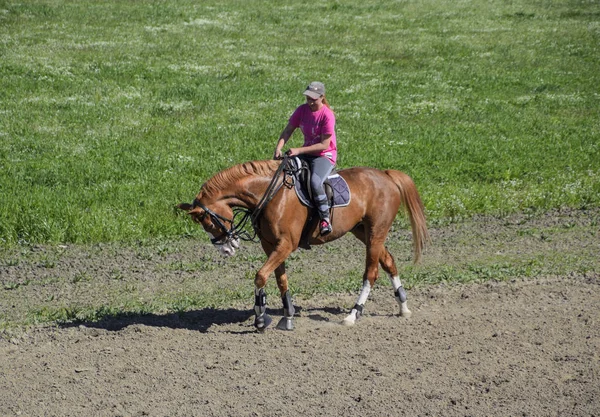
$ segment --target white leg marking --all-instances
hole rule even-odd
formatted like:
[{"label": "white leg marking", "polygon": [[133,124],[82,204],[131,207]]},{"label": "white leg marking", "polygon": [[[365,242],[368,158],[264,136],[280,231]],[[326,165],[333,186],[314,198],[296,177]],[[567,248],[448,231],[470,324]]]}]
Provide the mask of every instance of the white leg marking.
[{"label": "white leg marking", "polygon": [[357,302],[358,305],[363,305],[365,304],[367,300],[371,290],[371,286],[369,282],[365,280],[360,294],[358,299]]},{"label": "white leg marking", "polygon": [[[400,306],[400,315],[407,318],[411,316],[412,312],[408,309],[407,302],[407,301],[402,302],[397,296],[396,298],[397,301]],[[394,276],[390,275],[389,277],[393,287],[395,293],[402,285],[401,282],[398,276]]]},{"label": "white leg marking", "polygon": [[394,291],[395,291],[401,286],[402,286],[401,282],[398,276],[395,276],[389,275],[389,278],[392,284]]},{"label": "white leg marking", "polygon": [[[360,294],[356,304],[363,306],[367,300],[371,290],[371,286],[367,280],[365,280]],[[341,323],[348,326],[354,325],[358,317],[358,312],[354,307],[351,312]]]}]

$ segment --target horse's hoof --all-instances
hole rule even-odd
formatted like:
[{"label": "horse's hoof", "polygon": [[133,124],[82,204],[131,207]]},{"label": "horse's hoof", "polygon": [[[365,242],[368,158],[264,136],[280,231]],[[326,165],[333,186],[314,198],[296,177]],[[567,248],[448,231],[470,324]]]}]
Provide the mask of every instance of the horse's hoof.
[{"label": "horse's hoof", "polygon": [[294,329],[293,319],[284,317],[278,322],[277,327],[278,329],[283,330],[290,331]]},{"label": "horse's hoof", "polygon": [[268,326],[272,323],[272,319],[269,315],[265,314],[263,315],[255,318],[255,322],[254,324],[257,330],[262,333],[266,330]]},{"label": "horse's hoof", "polygon": [[346,326],[352,326],[355,324],[356,320],[354,317],[348,317],[341,321],[342,326],[343,325]]},{"label": "horse's hoof", "polygon": [[408,308],[406,304],[406,302],[403,302],[401,306],[400,316],[407,318],[410,318],[412,314],[412,313]]},{"label": "horse's hoof", "polygon": [[410,318],[412,316],[412,312],[410,310],[406,309],[407,310],[403,310],[400,312],[400,316],[406,318]]},{"label": "horse's hoof", "polygon": [[342,321],[342,324],[346,326],[353,326],[356,322],[356,321],[362,317],[363,308],[362,305],[356,305],[351,311],[349,315]]}]

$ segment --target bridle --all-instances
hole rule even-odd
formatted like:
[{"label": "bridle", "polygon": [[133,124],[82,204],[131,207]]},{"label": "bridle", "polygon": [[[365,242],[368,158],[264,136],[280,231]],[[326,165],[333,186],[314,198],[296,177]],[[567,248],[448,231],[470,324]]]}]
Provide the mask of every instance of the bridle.
[{"label": "bridle", "polygon": [[[289,166],[288,159],[288,155],[285,155],[282,162],[275,173],[265,193],[253,211],[239,206],[232,209],[234,214],[232,219],[227,218],[213,211],[204,205],[197,198],[192,202],[192,208],[199,207],[205,212],[198,218],[201,222],[208,214],[213,225],[222,230],[222,234],[211,239],[211,244],[219,246],[224,245],[234,240],[240,239],[246,241],[256,241],[256,237],[260,232],[258,221],[260,215],[264,208],[284,185],[289,188],[294,184],[288,179],[292,173]],[[247,232],[246,227],[249,220],[251,222],[253,233]],[[277,180],[282,171],[284,172],[284,177],[281,183],[277,185]],[[225,223],[229,223],[232,226],[228,228]]]},{"label": "bridle", "polygon": [[[233,208],[234,214],[232,219],[227,218],[213,211],[195,199],[192,204],[193,207],[199,207],[205,212],[197,219],[201,222],[208,214],[213,224],[224,232],[221,235],[211,238],[211,243],[218,246],[226,244],[234,240],[241,239],[246,241],[255,239],[245,230],[245,226],[250,216],[250,212],[237,208]],[[236,221],[236,217],[243,212],[243,216],[240,220]],[[224,222],[229,223],[231,227],[227,227]]]}]

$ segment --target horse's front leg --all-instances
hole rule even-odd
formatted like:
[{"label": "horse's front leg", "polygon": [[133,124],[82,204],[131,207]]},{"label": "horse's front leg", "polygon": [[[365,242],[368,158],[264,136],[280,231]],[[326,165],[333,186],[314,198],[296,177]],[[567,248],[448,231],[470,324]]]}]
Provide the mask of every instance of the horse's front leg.
[{"label": "horse's front leg", "polygon": [[[272,320],[270,316],[266,313],[266,295],[265,288],[268,278],[273,271],[279,270],[281,275],[278,274],[278,285],[282,279],[285,280],[285,293],[282,293],[282,297],[289,301],[287,313],[293,315],[293,307],[291,304],[291,299],[287,290],[287,277],[285,277],[285,266],[282,264],[291,252],[291,245],[280,243],[274,250],[269,244],[261,242],[265,251],[269,258],[256,274],[255,279],[255,327],[262,332],[271,324]],[[280,292],[282,287],[280,285]]]},{"label": "horse's front leg", "polygon": [[256,329],[262,332],[272,323],[272,319],[266,312],[266,293],[264,288],[255,287],[255,303],[254,307],[255,315],[255,320],[254,325]]},{"label": "horse's front leg", "polygon": [[277,328],[281,330],[294,330],[293,320],[295,309],[293,305],[290,292],[289,292],[287,275],[285,271],[285,263],[282,263],[275,271],[275,273],[282,300],[284,316],[278,323]]}]

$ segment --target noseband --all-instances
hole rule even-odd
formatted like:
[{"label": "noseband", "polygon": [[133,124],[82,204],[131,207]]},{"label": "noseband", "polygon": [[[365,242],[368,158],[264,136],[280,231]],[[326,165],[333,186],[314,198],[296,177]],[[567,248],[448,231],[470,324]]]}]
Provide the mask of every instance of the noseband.
[{"label": "noseband", "polygon": [[[234,218],[232,219],[227,218],[213,211],[195,199],[192,204],[192,207],[200,207],[204,212],[199,220],[202,221],[207,215],[210,216],[212,223],[225,232],[220,235],[211,239],[211,243],[214,245],[224,245],[232,240],[239,239],[246,241],[254,239],[244,229],[245,225],[251,216],[249,212],[233,209],[234,213]],[[235,218],[243,212],[243,217],[238,221],[236,222]],[[223,222],[227,222],[232,225],[229,229]]]}]

